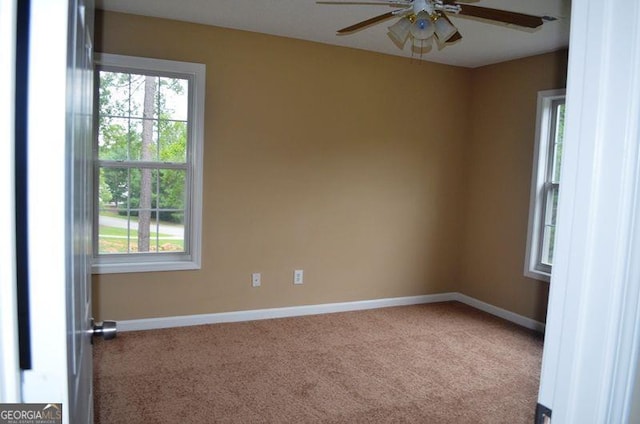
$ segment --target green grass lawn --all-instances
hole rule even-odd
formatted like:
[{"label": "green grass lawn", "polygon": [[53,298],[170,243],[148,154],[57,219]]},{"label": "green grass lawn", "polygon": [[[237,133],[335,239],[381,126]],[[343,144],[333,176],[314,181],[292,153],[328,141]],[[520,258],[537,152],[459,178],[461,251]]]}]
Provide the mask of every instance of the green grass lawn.
[{"label": "green grass lawn", "polygon": [[[126,253],[137,252],[137,244],[138,232],[134,229],[128,230],[125,228],[121,228],[106,226],[100,226],[98,238],[99,244],[99,253]],[[150,234],[150,250],[153,252],[184,252],[184,240],[173,238],[167,234],[157,233],[152,231]],[[129,236],[130,244],[129,250],[127,250],[127,236]]]},{"label": "green grass lawn", "polygon": [[[138,237],[138,232],[134,229],[128,230],[125,228],[120,228],[105,226],[99,226],[99,236],[122,236],[126,237],[128,233],[132,239]],[[151,230],[150,235],[154,239],[157,235],[161,238],[166,238],[171,236],[169,235],[160,233],[159,235]]]},{"label": "green grass lawn", "polygon": [[123,216],[118,213],[117,210],[104,209],[100,209],[99,214],[101,216],[105,216],[117,218],[124,219]]},{"label": "green grass lawn", "polygon": [[[131,238],[130,251],[127,250],[127,238],[114,238],[99,236],[99,253],[103,254],[122,253],[132,253],[137,252],[137,237]],[[184,240],[172,239],[158,239],[157,244],[155,238],[152,238],[150,242],[150,252],[184,252]]]}]

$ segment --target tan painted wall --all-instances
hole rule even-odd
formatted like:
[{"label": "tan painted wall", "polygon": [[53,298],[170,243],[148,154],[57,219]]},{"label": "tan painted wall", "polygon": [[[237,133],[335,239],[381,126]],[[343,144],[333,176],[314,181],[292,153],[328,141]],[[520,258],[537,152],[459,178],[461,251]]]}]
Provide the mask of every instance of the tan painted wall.
[{"label": "tan painted wall", "polygon": [[467,153],[469,178],[464,250],[460,288],[461,292],[497,306],[541,321],[545,320],[548,295],[548,283],[523,277],[534,141],[537,92],[541,90],[564,88],[566,83],[566,51],[562,51],[474,69],[472,75],[472,92],[470,138]]},{"label": "tan painted wall", "polygon": [[[457,289],[465,180],[464,163],[471,70],[417,62],[402,58],[252,33],[128,15],[105,13],[97,16],[96,51],[198,62],[207,64],[206,122],[205,126],[203,264],[200,271],[144,273],[94,276],[94,310],[99,319],[126,319],[193,314],[438,293]],[[296,267],[305,270],[305,285],[293,287],[291,274]],[[262,272],[262,288],[251,288],[250,273]],[[444,99],[439,108],[432,100],[439,97]]]}]

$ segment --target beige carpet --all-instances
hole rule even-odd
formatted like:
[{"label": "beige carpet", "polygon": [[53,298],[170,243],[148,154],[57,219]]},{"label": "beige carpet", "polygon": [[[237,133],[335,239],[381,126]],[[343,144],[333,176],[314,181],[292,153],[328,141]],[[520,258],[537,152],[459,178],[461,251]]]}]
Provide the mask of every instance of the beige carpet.
[{"label": "beige carpet", "polygon": [[123,333],[110,342],[96,341],[94,358],[96,423],[378,423],[533,423],[542,351],[542,336],[456,302],[443,303],[303,317]]}]

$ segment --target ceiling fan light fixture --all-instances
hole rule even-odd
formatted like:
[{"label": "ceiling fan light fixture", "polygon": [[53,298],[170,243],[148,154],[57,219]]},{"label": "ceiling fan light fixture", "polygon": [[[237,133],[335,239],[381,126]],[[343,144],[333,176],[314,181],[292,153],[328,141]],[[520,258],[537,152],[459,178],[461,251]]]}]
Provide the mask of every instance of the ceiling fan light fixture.
[{"label": "ceiling fan light fixture", "polygon": [[434,22],[435,34],[440,42],[446,42],[457,32],[457,28],[447,19],[441,15],[438,14]]},{"label": "ceiling fan light fixture", "polygon": [[403,17],[392,25],[388,27],[388,29],[393,39],[401,46],[405,44],[411,29],[412,23],[407,17]]},{"label": "ceiling fan light fixture", "polygon": [[411,50],[412,54],[419,54],[421,58],[423,54],[430,52],[432,48],[432,38],[426,39],[422,39],[412,38],[412,43]]},{"label": "ceiling fan light fixture", "polygon": [[427,12],[421,12],[417,14],[415,21],[410,28],[410,32],[414,39],[425,40],[433,36],[435,29],[434,23],[432,22],[431,18]]}]

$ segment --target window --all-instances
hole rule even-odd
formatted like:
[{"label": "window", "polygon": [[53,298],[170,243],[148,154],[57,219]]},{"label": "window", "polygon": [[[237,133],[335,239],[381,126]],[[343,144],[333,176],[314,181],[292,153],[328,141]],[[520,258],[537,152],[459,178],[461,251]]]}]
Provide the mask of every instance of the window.
[{"label": "window", "polygon": [[203,128],[204,106],[205,65],[199,64],[105,54],[96,57],[96,126],[94,148],[94,186],[93,273],[106,273],[200,269]]},{"label": "window", "polygon": [[560,90],[538,92],[538,103],[536,136],[533,167],[527,246],[525,262],[525,275],[534,278],[549,281],[552,269],[555,237],[558,200],[560,184],[560,175],[563,144],[565,105],[565,90]]}]

